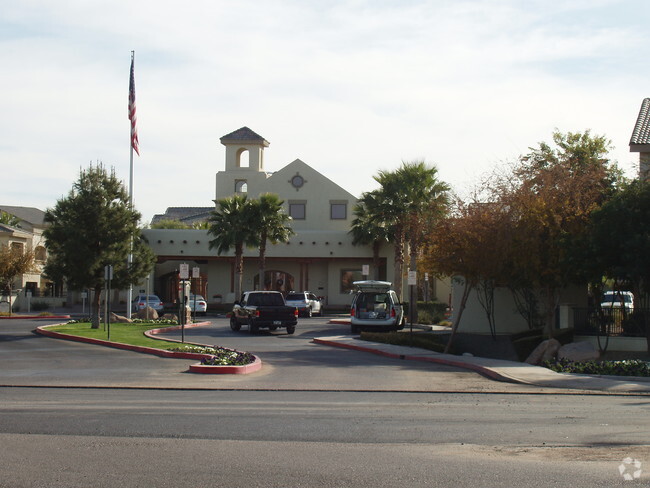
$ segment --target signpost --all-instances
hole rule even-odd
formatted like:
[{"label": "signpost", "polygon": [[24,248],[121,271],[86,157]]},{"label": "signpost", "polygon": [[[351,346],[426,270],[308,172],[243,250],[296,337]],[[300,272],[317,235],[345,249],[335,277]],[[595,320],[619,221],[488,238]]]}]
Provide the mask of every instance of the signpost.
[{"label": "signpost", "polygon": [[[200,268],[198,267],[193,267],[192,270],[192,279],[196,279],[200,278]],[[192,321],[194,322],[196,315],[196,290],[195,288],[194,295],[194,299],[192,317]],[[190,291],[190,296],[192,296],[191,289]]]},{"label": "signpost", "polygon": [[184,329],[186,317],[186,302],[187,298],[186,296],[185,283],[189,278],[189,264],[184,263],[179,266],[179,277],[181,281],[180,300],[180,305],[179,314],[181,325],[182,338],[181,342],[184,343]]},{"label": "signpost", "polygon": [[106,301],[106,312],[107,334],[107,340],[110,341],[110,301],[111,285],[111,281],[113,277],[113,265],[106,265],[104,269],[105,273],[105,279],[107,288]]},{"label": "signpost", "polygon": [[416,307],[414,303],[414,298],[417,299],[415,294],[414,289],[417,284],[417,272],[409,270],[408,273],[409,297],[409,318],[410,326],[411,344],[412,342],[413,328],[413,324],[415,312]]}]

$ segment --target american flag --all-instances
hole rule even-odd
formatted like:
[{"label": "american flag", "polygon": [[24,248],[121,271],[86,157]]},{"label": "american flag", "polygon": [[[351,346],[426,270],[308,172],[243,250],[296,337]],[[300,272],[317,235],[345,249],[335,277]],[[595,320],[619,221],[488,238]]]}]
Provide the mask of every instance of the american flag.
[{"label": "american flag", "polygon": [[131,122],[131,145],[134,151],[139,155],[139,145],[136,122],[137,120],[136,114],[135,91],[134,68],[134,59],[132,58],[130,73],[129,94],[128,113],[128,117]]}]

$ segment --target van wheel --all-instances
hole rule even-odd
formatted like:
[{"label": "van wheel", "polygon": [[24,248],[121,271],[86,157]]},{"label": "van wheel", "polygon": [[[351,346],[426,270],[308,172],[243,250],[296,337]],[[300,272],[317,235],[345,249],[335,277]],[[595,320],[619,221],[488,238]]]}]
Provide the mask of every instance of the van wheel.
[{"label": "van wheel", "polygon": [[311,318],[313,315],[312,308],[310,307],[308,307],[307,312],[307,317]]},{"label": "van wheel", "polygon": [[238,323],[234,316],[231,316],[230,321],[230,326],[231,330],[235,331],[239,331],[241,328],[241,324]]}]

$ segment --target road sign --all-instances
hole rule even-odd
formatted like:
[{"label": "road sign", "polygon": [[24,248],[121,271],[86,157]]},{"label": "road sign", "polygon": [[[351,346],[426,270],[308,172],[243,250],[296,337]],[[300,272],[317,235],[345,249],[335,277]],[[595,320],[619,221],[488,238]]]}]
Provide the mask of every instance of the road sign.
[{"label": "road sign", "polygon": [[417,285],[417,272],[415,271],[408,271],[408,285]]},{"label": "road sign", "polygon": [[180,278],[181,280],[185,280],[189,279],[189,265],[185,263],[181,264],[180,265],[179,270],[180,274]]},{"label": "road sign", "polygon": [[200,268],[198,267],[193,267],[192,270],[192,278],[199,278],[200,276]]}]

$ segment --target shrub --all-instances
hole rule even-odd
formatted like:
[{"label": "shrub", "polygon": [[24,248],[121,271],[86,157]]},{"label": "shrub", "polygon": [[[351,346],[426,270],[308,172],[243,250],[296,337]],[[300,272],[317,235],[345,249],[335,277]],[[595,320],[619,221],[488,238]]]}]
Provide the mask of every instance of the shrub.
[{"label": "shrub", "polygon": [[211,358],[204,358],[200,361],[202,365],[211,365],[215,366],[224,365],[246,365],[254,362],[255,358],[252,354],[224,348],[217,346],[207,346],[184,345],[168,349],[177,352],[186,352],[211,355]]},{"label": "shrub", "polygon": [[[447,309],[447,304],[438,302],[429,302],[417,301],[417,313],[418,311],[417,323],[422,324],[437,324],[445,319],[445,313]],[[403,304],[405,317],[408,319],[409,302],[405,301]]]},{"label": "shrub", "polygon": [[565,359],[553,361],[544,361],[543,366],[557,372],[584,374],[601,375],[629,376],[650,377],[650,364],[644,361],[640,360],[604,361],[572,362]]}]

